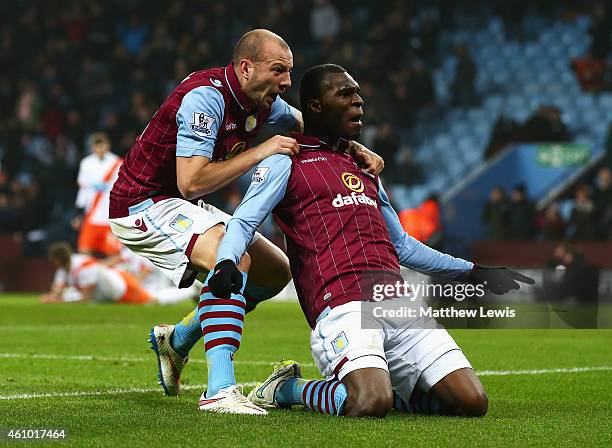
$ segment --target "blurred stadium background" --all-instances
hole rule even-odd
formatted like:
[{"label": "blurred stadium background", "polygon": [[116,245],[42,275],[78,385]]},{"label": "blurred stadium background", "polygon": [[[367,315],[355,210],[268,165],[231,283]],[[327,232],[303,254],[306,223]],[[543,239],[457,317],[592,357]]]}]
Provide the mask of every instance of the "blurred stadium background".
[{"label": "blurred stadium background", "polygon": [[[346,67],[357,78],[366,102],[366,124],[361,141],[384,157],[388,164],[383,176],[406,230],[431,246],[485,263],[505,264],[529,268],[571,263],[612,268],[612,184],[609,171],[612,164],[612,66],[610,56],[612,20],[610,4],[594,1],[391,1],[384,6],[374,1],[167,1],[4,1],[0,6],[0,268],[0,291],[42,291],[48,288],[54,271],[44,255],[51,242],[65,239],[76,245],[81,211],[75,204],[79,163],[90,152],[89,137],[96,131],[108,135],[113,153],[123,156],[168,93],[191,71],[226,64],[237,37],[252,27],[267,27],[284,37],[294,51],[295,69],[288,101],[296,106],[300,73],[312,64],[332,61]],[[212,203],[230,213],[239,202],[248,181],[213,195]],[[271,221],[262,230],[273,240],[282,244]],[[559,252],[554,260],[555,249],[560,241],[572,241]],[[575,255],[565,262],[563,251]]]},{"label": "blurred stadium background", "polygon": [[[17,0],[0,2],[0,437],[6,428],[44,427],[67,428],[73,446],[149,446],[222,442],[230,446],[345,446],[417,444],[432,446],[527,446],[611,446],[611,319],[599,331],[575,330],[571,327],[598,328],[597,300],[612,303],[612,55],[612,6],[606,1],[446,0],[413,1],[283,0],[238,1],[152,0]],[[76,247],[83,215],[76,182],[81,161],[92,152],[91,142],[106,134],[112,152],[123,157],[168,93],[191,71],[227,64],[235,41],[253,27],[266,27],[286,38],[294,53],[293,85],[286,99],[297,106],[299,75],[312,64],[332,62],[345,66],[361,85],[366,114],[362,142],[386,158],[385,183],[407,232],[435,247],[489,265],[507,265],[529,270],[540,282],[539,267],[564,265],[569,295],[589,311],[579,324],[552,312],[531,327],[520,331],[463,329],[450,330],[484,382],[492,406],[484,419],[463,419],[394,414],[383,420],[334,419],[305,411],[277,411],[266,419],[204,414],[194,405],[204,387],[206,362],[201,346],[194,350],[182,379],[182,397],[163,397],[155,381],[155,360],[144,339],[151,325],[183,316],[194,306],[189,302],[165,306],[39,305],[38,294],[49,290],[54,270],[45,253],[54,242],[64,240]],[[280,355],[301,361],[305,377],[319,377],[307,344],[309,331],[296,302],[261,305],[248,319],[248,331],[235,364],[238,379],[247,388],[264,378]],[[214,194],[210,202],[231,213],[249,183],[248,176],[232,188]],[[271,220],[261,230],[279,245],[283,242]],[[537,291],[524,287],[514,298],[534,303]]]}]

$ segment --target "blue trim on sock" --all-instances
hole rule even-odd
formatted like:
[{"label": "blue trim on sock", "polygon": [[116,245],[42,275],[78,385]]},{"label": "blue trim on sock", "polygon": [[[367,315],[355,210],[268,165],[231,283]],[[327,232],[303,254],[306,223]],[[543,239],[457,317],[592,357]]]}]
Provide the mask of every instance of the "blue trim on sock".
[{"label": "blue trim on sock", "polygon": [[304,404],[302,398],[304,389],[307,383],[308,382],[299,378],[291,378],[286,380],[276,392],[275,398],[278,404],[282,406],[288,406]]},{"label": "blue trim on sock", "polygon": [[172,347],[181,357],[186,358],[194,345],[199,341],[202,336],[202,331],[198,316],[198,309],[196,307],[194,316],[185,324],[182,319],[179,323],[176,324],[170,342]]}]

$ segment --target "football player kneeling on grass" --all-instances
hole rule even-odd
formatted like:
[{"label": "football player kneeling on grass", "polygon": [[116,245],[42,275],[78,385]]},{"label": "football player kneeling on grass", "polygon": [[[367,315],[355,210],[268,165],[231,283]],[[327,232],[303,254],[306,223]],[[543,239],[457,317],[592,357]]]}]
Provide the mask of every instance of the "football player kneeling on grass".
[{"label": "football player kneeling on grass", "polygon": [[298,364],[292,361],[282,362],[267,380],[255,388],[247,398],[261,407],[285,407],[301,404],[316,412],[335,415],[384,417],[393,407],[401,411],[462,416],[483,416],[487,411],[488,403],[484,388],[461,350],[446,330],[407,326],[398,328],[365,328],[362,322],[363,279],[375,271],[398,279],[401,265],[430,275],[442,275],[454,280],[486,285],[492,292],[500,294],[519,287],[519,282],[533,283],[532,279],[505,268],[485,268],[426,247],[404,232],[379,179],[362,171],[345,152],[346,144],[360,135],[363,102],[356,82],[342,67],[327,64],[310,68],[301,80],[300,97],[305,127],[303,134],[293,134],[301,148],[297,156],[275,155],[261,162],[254,174],[250,188],[229,223],[217,254],[217,264],[208,285],[214,297],[229,297],[243,287],[243,274],[237,267],[260,223],[271,212],[286,237],[287,251],[300,304],[312,329],[310,341],[313,357],[325,380],[308,381],[301,378]]}]

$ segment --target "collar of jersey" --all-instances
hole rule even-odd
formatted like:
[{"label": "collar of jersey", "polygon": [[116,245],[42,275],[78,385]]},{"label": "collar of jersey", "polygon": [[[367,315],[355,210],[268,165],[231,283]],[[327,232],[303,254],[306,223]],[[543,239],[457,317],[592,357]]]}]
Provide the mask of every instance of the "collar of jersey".
[{"label": "collar of jersey", "polygon": [[313,136],[305,135],[299,132],[293,132],[292,137],[297,141],[301,151],[307,151],[322,150],[334,152],[344,152],[349,143],[347,140],[341,138],[337,142],[335,146],[333,146],[322,140],[317,137]]},{"label": "collar of jersey", "polygon": [[248,108],[248,102],[246,96],[242,90],[240,86],[239,82],[234,70],[232,62],[231,62],[224,68],[224,77],[230,91],[234,99],[241,109],[246,112],[250,112],[254,110],[254,107]]}]

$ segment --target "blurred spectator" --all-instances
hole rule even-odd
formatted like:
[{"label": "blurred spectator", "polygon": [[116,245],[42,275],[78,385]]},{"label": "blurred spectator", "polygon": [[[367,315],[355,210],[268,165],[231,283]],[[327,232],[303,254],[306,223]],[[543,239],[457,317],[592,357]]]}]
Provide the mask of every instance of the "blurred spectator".
[{"label": "blurred spectator", "polygon": [[565,125],[562,121],[560,111],[557,107],[545,105],[539,107],[535,113],[523,124],[520,133],[520,141],[531,142],[567,142],[572,139]]},{"label": "blurred spectator", "polygon": [[391,173],[392,182],[398,184],[409,186],[422,184],[425,180],[421,166],[413,158],[411,150],[407,148],[401,150],[396,159],[397,163],[393,164],[393,167],[389,170]]},{"label": "blurred spectator", "polygon": [[19,230],[22,232],[27,232],[39,229],[46,225],[49,220],[50,211],[49,202],[41,190],[40,184],[36,180],[32,180],[26,185],[17,187],[22,190],[15,196],[20,198],[17,203],[18,207]]},{"label": "blurred spectator", "polygon": [[19,220],[17,210],[16,208],[12,206],[9,200],[9,195],[5,192],[0,190],[0,234],[9,234],[13,233],[18,230]]},{"label": "blurred spectator", "polygon": [[596,3],[593,9],[592,16],[592,23],[588,33],[591,35],[591,42],[590,53],[595,60],[604,61],[607,59],[612,43],[612,16],[609,5],[603,3]]},{"label": "blurred spectator", "polygon": [[492,157],[510,143],[514,142],[517,137],[520,127],[518,123],[510,118],[504,113],[502,112],[498,117],[492,129],[490,140],[485,151],[485,158],[487,159]]},{"label": "blurred spectator", "polygon": [[55,215],[60,215],[65,213],[72,208],[76,190],[74,185],[76,180],[78,159],[79,155],[75,144],[63,135],[58,135],[55,141],[55,147],[53,153],[53,157],[48,171],[41,174],[41,179],[47,190],[49,196],[53,198],[53,209]]},{"label": "blurred spectator", "polygon": [[384,179],[389,183],[394,184],[399,184],[408,186],[418,184],[423,182],[423,176],[420,168],[417,163],[413,160],[411,151],[407,148],[401,149],[400,142],[400,138],[393,126],[388,122],[384,122],[375,128],[376,129],[372,144],[373,150],[379,154],[388,163],[383,174]]},{"label": "blurred spectator", "polygon": [[428,197],[421,205],[413,209],[408,209],[400,211],[398,215],[403,228],[408,234],[418,240],[427,244],[432,247],[438,246],[442,238],[442,227],[439,201],[437,195],[433,194]]},{"label": "blurred spectator", "polygon": [[499,0],[493,3],[495,9],[504,22],[504,33],[507,40],[524,40],[523,20],[525,12],[527,8],[527,2],[524,0]]},{"label": "blurred spectator", "polygon": [[432,74],[422,62],[413,58],[410,68],[407,72],[406,87],[409,93],[409,104],[412,110],[416,110],[435,106],[436,101],[435,92],[433,84]]},{"label": "blurred spectator", "polygon": [[379,154],[385,161],[391,161],[395,159],[400,146],[400,139],[390,122],[383,122],[377,127],[375,136],[373,142],[373,150]]},{"label": "blurred spectator", "polygon": [[456,106],[469,107],[474,105],[477,101],[475,89],[475,85],[477,74],[477,69],[476,64],[469,50],[467,44],[463,43],[458,45],[456,50],[457,56],[457,63],[453,82],[451,87],[452,93],[452,104]]},{"label": "blurred spectator", "polygon": [[[598,270],[590,265],[578,249],[570,245],[563,243],[556,247],[553,256],[547,264],[554,270],[544,272],[543,285],[547,298],[551,302],[564,302],[568,299],[577,301],[581,303],[597,302],[598,298],[599,275]],[[566,313],[565,319],[579,318],[584,319],[589,317],[589,313],[585,313],[586,309],[582,308],[580,313],[576,316],[572,316],[572,313]],[[596,308],[593,316],[597,322]]]},{"label": "blurred spectator", "polygon": [[541,218],[541,225],[540,223],[542,234],[544,239],[553,241],[562,240],[565,236],[566,224],[559,212],[557,204],[550,204],[545,210]]},{"label": "blurred spectator", "polygon": [[503,189],[500,187],[495,187],[491,190],[489,200],[486,202],[483,214],[483,219],[487,224],[487,238],[493,240],[504,240],[507,236],[507,227],[508,205]]},{"label": "blurred spectator", "polygon": [[608,128],[606,136],[605,145],[605,155],[604,164],[610,169],[612,169],[612,121],[608,124]]},{"label": "blurred spectator", "polygon": [[576,189],[574,201],[572,209],[570,221],[573,227],[572,237],[576,240],[583,240],[594,239],[596,232],[595,207],[594,203],[590,197],[589,190],[589,186],[585,184],[580,184]]},{"label": "blurred spectator", "polygon": [[29,80],[25,80],[22,82],[21,93],[17,101],[16,115],[20,123],[25,130],[36,130],[40,129],[41,124],[40,120],[43,109],[43,104],[37,84]]},{"label": "blurred spectator", "polygon": [[418,50],[418,54],[421,59],[432,65],[437,65],[438,59],[438,43],[440,30],[437,22],[432,17],[426,17],[421,20],[418,35],[419,43]]},{"label": "blurred spectator", "polygon": [[508,221],[508,238],[512,240],[527,240],[533,238],[534,234],[535,216],[535,211],[533,203],[526,197],[525,185],[517,185],[512,191],[509,204],[507,217]]},{"label": "blurred spectator", "polygon": [[120,244],[111,232],[109,221],[109,195],[113,184],[117,178],[122,159],[110,151],[111,143],[107,135],[102,132],[95,132],[90,136],[89,143],[92,153],[84,158],[80,163],[77,181],[79,189],[76,201],[76,206],[83,214],[77,247],[79,253],[106,256],[116,255],[120,250]]},{"label": "blurred spectator", "polygon": [[561,119],[561,114],[559,108],[552,106],[542,105],[522,124],[517,123],[502,112],[498,117],[491,132],[491,136],[485,152],[485,158],[492,157],[509,144],[517,142],[567,142],[571,141],[571,136],[567,128]]},{"label": "blurred spectator", "polygon": [[581,57],[577,58],[572,61],[572,67],[575,72],[581,87],[583,91],[590,92],[599,92],[604,89],[605,66],[606,67],[605,61],[594,57],[591,53],[589,53]]},{"label": "blurred spectator", "polygon": [[134,14],[129,18],[129,23],[121,22],[118,24],[116,32],[127,52],[132,55],[137,55],[140,51],[146,40],[149,34],[149,26],[143,22],[138,14]]},{"label": "blurred spectator", "polygon": [[595,208],[595,213],[597,229],[597,236],[601,238],[609,238],[612,233],[612,187],[611,170],[607,167],[603,167],[598,172],[594,184],[592,196]]},{"label": "blurred spectator", "polygon": [[340,30],[340,17],[336,8],[328,0],[316,0],[310,14],[310,28],[312,37],[317,41],[322,41],[333,42],[335,38]]}]

